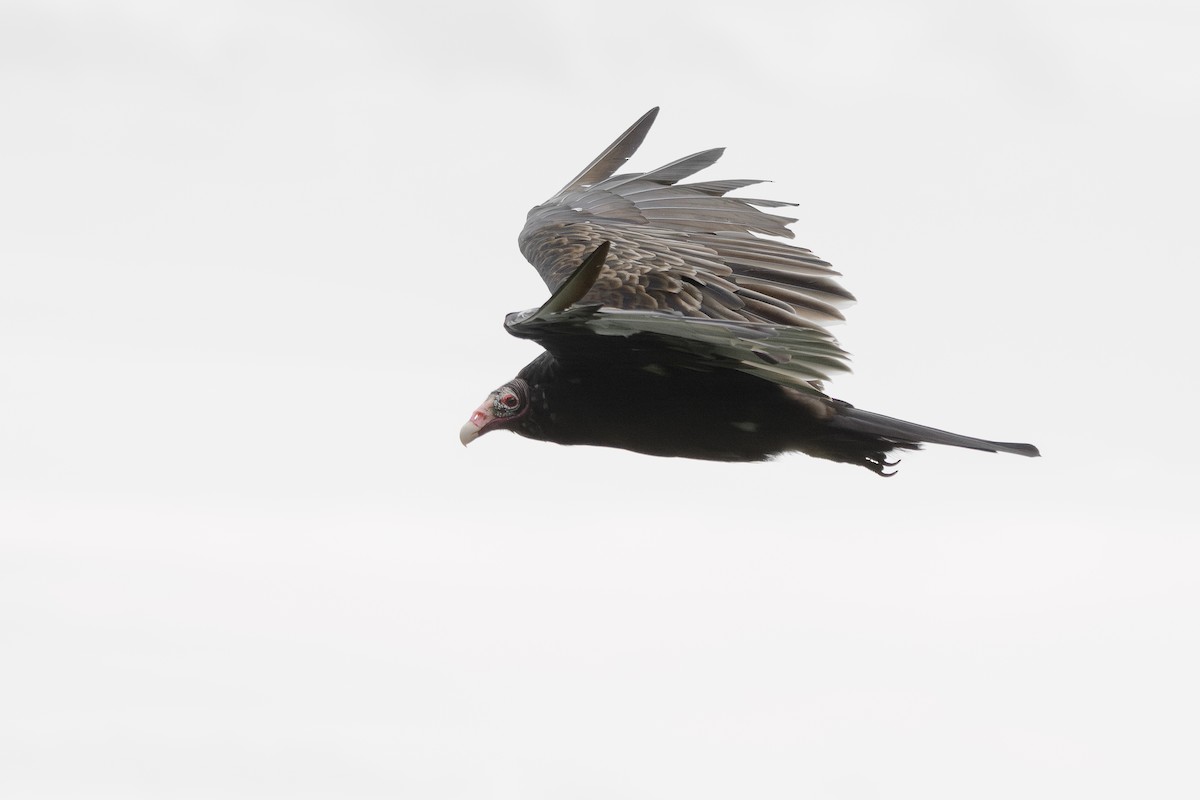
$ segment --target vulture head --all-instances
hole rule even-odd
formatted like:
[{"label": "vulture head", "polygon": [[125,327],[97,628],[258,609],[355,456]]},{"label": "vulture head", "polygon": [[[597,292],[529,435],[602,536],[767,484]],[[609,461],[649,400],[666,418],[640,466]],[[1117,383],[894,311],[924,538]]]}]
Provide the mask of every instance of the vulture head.
[{"label": "vulture head", "polygon": [[475,410],[460,430],[460,440],[465,446],[480,436],[493,430],[511,428],[520,423],[528,414],[530,409],[528,384],[521,378],[514,379],[490,393],[483,403]]}]

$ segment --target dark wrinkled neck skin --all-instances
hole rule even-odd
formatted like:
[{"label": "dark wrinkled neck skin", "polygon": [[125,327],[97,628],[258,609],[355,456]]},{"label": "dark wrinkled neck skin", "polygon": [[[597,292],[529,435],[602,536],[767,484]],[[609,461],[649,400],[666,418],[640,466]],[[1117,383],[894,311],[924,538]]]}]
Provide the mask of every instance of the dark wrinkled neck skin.
[{"label": "dark wrinkled neck skin", "polygon": [[820,438],[824,425],[813,417],[812,411],[779,386],[731,371],[706,372],[650,363],[616,364],[594,360],[575,366],[561,363],[546,352],[518,373],[530,386],[530,410],[513,430],[527,437],[569,445],[582,444],[616,447],[650,455],[724,461],[761,461],[791,449],[811,452],[813,437]]}]

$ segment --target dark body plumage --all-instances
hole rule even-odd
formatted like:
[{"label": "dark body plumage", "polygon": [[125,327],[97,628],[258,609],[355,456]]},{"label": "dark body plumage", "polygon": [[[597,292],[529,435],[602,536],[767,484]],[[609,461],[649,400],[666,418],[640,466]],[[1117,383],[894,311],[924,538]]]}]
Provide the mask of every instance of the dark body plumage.
[{"label": "dark body plumage", "polygon": [[919,449],[921,442],[939,443],[987,451],[1038,455],[1031,445],[985,441],[924,427],[860,410],[836,399],[821,400],[793,389],[734,371],[707,371],[660,363],[651,351],[634,358],[560,360],[546,352],[522,369],[514,382],[524,392],[529,412],[511,428],[525,437],[568,445],[580,444],[615,447],[656,456],[670,456],[719,461],[761,461],[789,451],[863,466],[881,475],[894,463],[887,460],[890,450]]},{"label": "dark body plumage", "polygon": [[547,352],[521,370],[517,377],[528,385],[530,413],[512,429],[523,436],[563,444],[583,444],[616,447],[656,456],[671,456],[720,461],[760,461],[791,450],[880,469],[886,466],[886,451],[898,445],[882,446],[876,438],[839,431],[816,418],[821,409],[796,391],[737,373],[699,371],[648,363],[644,368],[633,364],[562,364]]},{"label": "dark body plumage", "polygon": [[826,395],[822,385],[830,373],[846,369],[847,356],[824,326],[841,318],[840,307],[854,300],[835,280],[838,273],[808,250],[762,236],[790,237],[789,220],[756,209],[785,205],[774,201],[727,198],[725,193],[758,181],[715,181],[680,185],[677,181],[714,162],[721,151],[704,151],[645,174],[612,175],[640,144],[657,110],[642,118],[549,202],[533,208],[519,243],[554,292],[542,309],[509,315],[504,325],[512,335],[537,341],[547,350],[486,400],[459,433],[464,444],[493,429],[507,428],[529,438],[559,443],[616,447],[647,454],[724,461],[759,461],[790,451],[855,464],[887,476],[888,453],[933,443],[1031,456],[1039,453],[1033,445],[988,441],[954,434],[863,411]]}]

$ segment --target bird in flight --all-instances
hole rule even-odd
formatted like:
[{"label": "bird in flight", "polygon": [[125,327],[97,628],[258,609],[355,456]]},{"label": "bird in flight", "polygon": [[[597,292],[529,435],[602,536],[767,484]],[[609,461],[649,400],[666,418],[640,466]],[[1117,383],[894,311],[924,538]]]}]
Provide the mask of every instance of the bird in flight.
[{"label": "bird in flight", "polygon": [[541,308],[507,315],[504,326],[511,335],[536,341],[545,351],[487,397],[459,431],[463,445],[493,430],[507,429],[529,438],[557,443],[617,447],[646,454],[732,462],[765,460],[790,451],[864,467],[882,476],[895,475],[889,455],[927,443],[1028,456],[1040,455],[1032,444],[990,441],[951,433],[862,410],[826,394],[823,386],[832,373],[848,371],[848,356],[827,328],[855,298],[835,281],[839,274],[809,250],[779,240],[792,238],[791,219],[768,211],[793,204],[727,195],[761,180],[716,180],[680,183],[718,160],[724,149],[705,150],[644,173],[615,174],[639,147],[657,116],[657,107],[645,114],[552,198],[530,210],[518,246],[552,292]]}]

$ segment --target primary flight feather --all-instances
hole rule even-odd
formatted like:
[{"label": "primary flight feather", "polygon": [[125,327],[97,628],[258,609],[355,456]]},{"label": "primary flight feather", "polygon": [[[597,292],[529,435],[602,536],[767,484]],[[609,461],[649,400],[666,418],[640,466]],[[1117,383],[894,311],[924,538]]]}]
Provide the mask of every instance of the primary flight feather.
[{"label": "primary flight feather", "polygon": [[930,443],[1031,456],[1040,454],[1034,445],[979,440],[864,411],[826,395],[823,383],[834,373],[847,370],[848,357],[826,328],[854,298],[837,281],[838,273],[807,249],[779,240],[793,238],[788,217],[762,210],[789,206],[779,201],[726,196],[759,180],[680,182],[716,162],[723,150],[705,150],[645,173],[615,174],[639,147],[659,111],[650,110],[547,202],[532,208],[519,238],[520,249],[551,289],[551,299],[535,310],[507,315],[505,327],[512,335],[537,341],[546,351],[486,399],[459,432],[463,445],[492,430],[508,429],[527,437],[559,443],[618,447],[646,454],[726,461],[761,461],[791,450],[861,466],[889,476],[889,454]]}]

